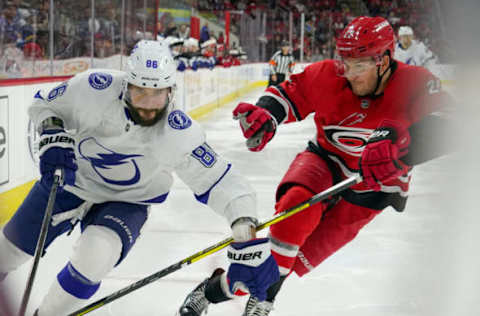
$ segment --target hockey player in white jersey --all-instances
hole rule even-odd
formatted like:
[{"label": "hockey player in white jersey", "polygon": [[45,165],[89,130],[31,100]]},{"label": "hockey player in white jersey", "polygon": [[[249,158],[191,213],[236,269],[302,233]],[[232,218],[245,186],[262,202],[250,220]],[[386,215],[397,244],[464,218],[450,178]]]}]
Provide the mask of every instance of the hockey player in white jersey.
[{"label": "hockey player in white jersey", "polygon": [[425,67],[431,71],[432,66],[436,64],[436,58],[432,51],[427,48],[423,42],[414,39],[414,34],[412,28],[408,26],[400,26],[398,33],[398,42],[395,49],[395,59],[399,61],[403,62],[407,64]]},{"label": "hockey player in white jersey", "polygon": [[[29,116],[35,123],[41,136],[39,146],[41,179],[34,186],[16,213],[0,233],[0,276],[5,276],[33,257],[55,170],[61,168],[64,174],[64,181],[57,194],[46,242],[46,248],[60,235],[80,224],[82,233],[69,260],[57,276],[35,313],[39,316],[65,315],[81,307],[98,289],[103,278],[126,257],[136,240],[148,216],[148,209],[151,204],[165,201],[172,185],[172,171],[176,173],[191,189],[197,199],[225,217],[232,230],[234,240],[231,250],[248,259],[247,254],[261,252],[263,260],[247,260],[229,266],[228,277],[230,284],[245,284],[251,292],[263,295],[269,285],[278,279],[278,268],[270,252],[268,239],[255,239],[255,227],[257,220],[255,193],[247,182],[235,170],[234,166],[219,155],[207,144],[202,128],[186,114],[174,107],[175,91],[175,65],[166,43],[153,41],[140,41],[134,48],[128,60],[126,72],[102,69],[94,69],[79,74],[49,91],[38,91],[29,110]],[[217,282],[209,286],[218,292],[230,290],[223,283]],[[197,300],[195,305],[185,307],[185,311],[193,313],[201,302]],[[218,270],[216,275],[226,281],[227,273]]]}]

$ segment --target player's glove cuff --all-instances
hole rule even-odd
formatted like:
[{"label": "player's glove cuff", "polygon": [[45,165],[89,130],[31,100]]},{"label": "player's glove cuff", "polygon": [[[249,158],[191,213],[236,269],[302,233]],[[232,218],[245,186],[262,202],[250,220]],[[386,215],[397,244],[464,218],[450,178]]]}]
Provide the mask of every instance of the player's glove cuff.
[{"label": "player's glove cuff", "polygon": [[45,152],[54,147],[68,149],[74,149],[75,144],[75,140],[67,133],[63,129],[59,129],[55,130],[54,129],[50,130],[45,130],[42,134],[39,139],[39,156],[42,156]]}]

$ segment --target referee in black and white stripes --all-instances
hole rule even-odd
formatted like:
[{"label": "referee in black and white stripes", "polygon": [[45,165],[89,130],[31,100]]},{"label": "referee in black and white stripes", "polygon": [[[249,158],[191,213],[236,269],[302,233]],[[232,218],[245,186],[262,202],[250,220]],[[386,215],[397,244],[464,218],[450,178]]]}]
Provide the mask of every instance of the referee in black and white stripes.
[{"label": "referee in black and white stripes", "polygon": [[284,40],[281,43],[281,50],[277,51],[272,57],[269,62],[270,66],[270,73],[268,86],[275,85],[279,84],[285,80],[287,75],[291,74],[293,70],[295,63],[293,55],[290,52],[290,47],[288,42]]}]

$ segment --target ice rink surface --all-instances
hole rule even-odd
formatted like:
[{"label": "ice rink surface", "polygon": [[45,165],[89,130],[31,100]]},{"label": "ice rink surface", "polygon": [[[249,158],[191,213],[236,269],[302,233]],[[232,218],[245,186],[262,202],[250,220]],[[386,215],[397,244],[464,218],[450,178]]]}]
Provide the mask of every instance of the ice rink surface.
[{"label": "ice rink surface", "polygon": [[[405,213],[398,213],[389,208],[363,229],[356,239],[303,278],[292,275],[285,283],[277,299],[272,316],[318,315],[323,316],[400,316],[479,315],[480,307],[478,296],[480,261],[477,248],[479,219],[476,211],[468,212],[458,201],[461,197],[451,194],[451,188],[465,185],[455,167],[458,157],[453,156],[440,159],[415,168],[409,199]],[[229,228],[225,220],[197,201],[187,187],[177,179],[166,202],[153,208],[143,234],[124,262],[105,279],[92,302],[162,269],[229,236]],[[269,219],[273,214],[274,194],[277,185],[294,156],[305,148],[308,140],[316,136],[312,119],[280,127],[275,137],[262,153],[252,153],[247,150],[240,130],[231,115],[235,102],[220,109],[200,121],[206,130],[208,143],[219,153],[229,159],[252,184],[258,193],[258,212],[261,220]],[[87,315],[144,316],[173,316],[187,294],[218,266],[226,267],[226,253],[222,251],[197,262],[101,308]],[[58,272],[66,263],[79,232],[77,228],[71,236],[62,236],[49,248],[46,256],[41,260],[29,307],[30,313],[37,306]],[[14,297],[14,304],[18,306],[30,267],[30,263],[8,277],[6,283]],[[246,297],[210,307],[207,316],[241,316]],[[262,90],[258,90],[241,99],[254,103]]]}]

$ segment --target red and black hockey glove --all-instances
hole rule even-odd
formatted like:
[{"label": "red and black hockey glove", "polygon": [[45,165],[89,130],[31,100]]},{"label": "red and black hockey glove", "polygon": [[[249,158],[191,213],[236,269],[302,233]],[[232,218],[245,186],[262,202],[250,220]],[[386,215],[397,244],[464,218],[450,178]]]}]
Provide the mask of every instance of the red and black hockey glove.
[{"label": "red and black hockey glove", "polygon": [[375,191],[380,191],[381,187],[380,184],[390,181],[408,172],[408,166],[401,161],[399,159],[408,153],[408,147],[410,143],[410,136],[407,129],[396,122],[388,121],[383,121],[379,128],[376,129],[369,138],[367,144],[363,150],[361,157],[359,161],[359,166],[362,177],[365,184]]},{"label": "red and black hockey glove", "polygon": [[271,114],[265,109],[249,103],[239,103],[233,112],[234,119],[238,119],[244,136],[247,140],[246,144],[250,151],[261,151],[265,146],[273,137],[275,133],[277,123]]}]

